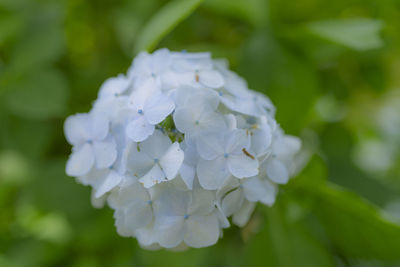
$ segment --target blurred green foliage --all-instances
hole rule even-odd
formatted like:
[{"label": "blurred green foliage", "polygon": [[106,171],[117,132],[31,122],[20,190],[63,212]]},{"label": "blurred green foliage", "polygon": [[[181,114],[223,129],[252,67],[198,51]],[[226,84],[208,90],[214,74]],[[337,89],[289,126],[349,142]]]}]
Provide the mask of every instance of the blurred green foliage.
[{"label": "blurred green foliage", "polygon": [[[395,0],[303,0],[288,2],[273,0],[49,0],[0,0],[0,266],[265,266],[400,266],[400,2]],[[277,107],[277,119],[288,133],[301,136],[304,142],[305,156],[311,160],[302,172],[282,189],[275,206],[268,208],[259,206],[248,225],[242,229],[233,227],[225,231],[223,238],[213,247],[179,252],[142,250],[133,239],[119,237],[114,229],[111,209],[96,210],[90,204],[90,190],[64,175],[64,167],[70,149],[63,137],[63,121],[68,114],[88,111],[100,85],[106,78],[125,72],[137,50],[166,47],[172,50],[211,51],[214,57],[227,57],[232,68],[246,78],[250,87],[269,95]]]}]

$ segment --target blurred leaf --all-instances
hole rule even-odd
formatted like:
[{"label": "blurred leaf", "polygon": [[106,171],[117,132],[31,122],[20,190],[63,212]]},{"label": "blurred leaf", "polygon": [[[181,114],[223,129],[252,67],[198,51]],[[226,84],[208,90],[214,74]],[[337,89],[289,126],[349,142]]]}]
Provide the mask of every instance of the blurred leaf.
[{"label": "blurred leaf", "polygon": [[347,19],[343,20],[335,20],[319,21],[308,23],[306,27],[313,34],[319,37],[348,47],[352,49],[362,51],[382,47],[383,42],[379,35],[383,25],[380,20],[368,19]]},{"label": "blurred leaf", "polygon": [[159,41],[172,30],[176,26],[182,21],[195,11],[195,10],[204,0],[176,0],[170,2],[161,8],[146,24],[143,28],[138,35],[135,47],[135,53],[139,52],[143,50],[150,51],[154,49]]},{"label": "blurred leaf", "polygon": [[238,0],[234,1],[228,0],[208,0],[203,4],[207,7],[223,15],[230,16],[236,18],[241,19],[251,24],[256,26],[261,25],[266,22],[268,15],[268,6],[267,1],[263,0]]},{"label": "blurred leaf", "polygon": [[399,249],[400,245],[400,226],[390,222],[383,218],[377,208],[363,200],[355,194],[344,190],[339,187],[329,183],[327,186],[314,187],[308,186],[301,187],[302,194],[301,198],[305,196],[311,196],[314,198],[313,211],[318,217],[326,230],[331,240],[341,253],[350,257],[366,259],[382,259],[387,260],[400,259]]},{"label": "blurred leaf", "polygon": [[12,260],[7,258],[2,255],[0,255],[0,266],[15,267],[19,267],[24,266],[20,264],[16,262],[15,262]]},{"label": "blurred leaf", "polygon": [[247,247],[248,252],[245,266],[277,266],[286,267],[297,266],[318,267],[323,266],[325,267],[334,266],[334,262],[332,257],[324,246],[316,239],[312,235],[301,223],[289,224],[285,217],[282,208],[277,202],[273,208],[266,208],[267,214],[265,227],[261,231]]},{"label": "blurred leaf", "polygon": [[29,118],[46,119],[60,116],[64,114],[66,110],[68,92],[67,83],[62,73],[54,70],[47,71],[41,71],[33,73],[21,80],[9,86],[12,88],[6,95],[6,105],[10,111],[17,115]]},{"label": "blurred leaf", "polygon": [[0,15],[0,30],[1,28],[0,35],[0,47],[6,42],[10,39],[15,38],[20,32],[23,26],[23,22],[24,22],[22,18],[13,14],[8,14],[6,15]]},{"label": "blurred leaf", "polygon": [[262,30],[254,33],[245,45],[242,57],[240,64],[239,71],[248,81],[250,88],[261,92],[270,97],[277,109],[277,119],[283,128],[287,133],[296,134],[303,128],[304,124],[307,119],[312,108],[318,92],[317,83],[317,77],[313,67],[307,59],[298,54],[287,49],[274,37],[272,32],[268,30]]},{"label": "blurred leaf", "polygon": [[17,185],[22,184],[26,182],[29,176],[29,164],[25,157],[19,153],[12,151],[0,151],[0,184],[6,184]]},{"label": "blurred leaf", "polygon": [[62,212],[75,221],[79,221],[83,222],[88,216],[93,215],[94,210],[90,203],[90,192],[89,188],[76,183],[75,179],[66,175],[65,172],[65,158],[60,159],[54,159],[39,163],[36,163],[34,171],[32,170],[35,176],[25,194],[32,194],[36,204],[46,211],[56,210]]},{"label": "blurred leaf", "polygon": [[58,24],[53,25],[54,22],[50,20],[44,25],[37,25],[37,27],[30,30],[15,47],[12,56],[10,67],[14,71],[24,71],[33,68],[37,68],[37,66],[48,64],[58,60],[64,51],[64,42],[61,29],[56,25]]},{"label": "blurred leaf", "polygon": [[0,147],[5,150],[16,151],[26,157],[37,158],[44,155],[51,145],[52,144],[54,128],[48,122],[44,121],[31,120],[23,118],[19,118],[10,115],[8,111],[4,109],[0,111],[4,114],[0,114],[0,122],[2,126],[0,129]]}]

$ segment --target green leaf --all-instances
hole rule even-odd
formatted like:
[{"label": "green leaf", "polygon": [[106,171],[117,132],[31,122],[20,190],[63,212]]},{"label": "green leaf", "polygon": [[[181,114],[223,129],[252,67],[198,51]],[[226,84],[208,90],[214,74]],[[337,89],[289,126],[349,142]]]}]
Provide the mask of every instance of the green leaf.
[{"label": "green leaf", "polygon": [[261,0],[237,0],[233,1],[229,0],[208,0],[203,4],[208,8],[223,15],[243,20],[255,26],[263,25],[266,21],[268,16],[268,5],[267,1]]},{"label": "green leaf", "polygon": [[139,52],[144,50],[149,51],[153,50],[161,39],[166,35],[173,30],[173,28],[186,18],[193,13],[196,8],[204,1],[202,0],[176,0],[170,2],[161,8],[150,20],[139,33],[137,39],[135,47],[135,52]]},{"label": "green leaf", "polygon": [[303,57],[297,52],[286,49],[270,30],[261,30],[254,33],[248,40],[244,46],[242,57],[239,63],[239,72],[248,81],[250,88],[261,92],[270,97],[272,101],[277,108],[277,120],[286,132],[292,134],[298,134],[300,130],[304,128],[305,122],[308,118],[318,92],[317,76],[312,64],[307,58]]},{"label": "green leaf", "polygon": [[244,266],[280,266],[284,267],[301,266],[316,267],[323,266],[327,267],[335,265],[332,257],[325,246],[314,237],[302,222],[290,223],[285,216],[284,209],[281,203],[277,203],[271,208],[266,208],[267,217],[265,219],[265,226],[255,238],[250,243],[247,248],[247,252]]},{"label": "green leaf", "polygon": [[400,245],[400,226],[393,223],[383,217],[381,212],[376,207],[362,199],[357,195],[332,184],[317,187],[305,186],[300,188],[301,194],[300,199],[306,196],[311,196],[315,199],[312,208],[313,213],[318,217],[335,247],[344,255],[355,258],[368,259],[376,259],[389,260],[400,259],[399,249]]},{"label": "green leaf", "polygon": [[62,116],[66,110],[68,92],[67,83],[62,73],[54,70],[48,71],[40,71],[32,73],[21,80],[9,85],[11,89],[7,93],[5,96],[5,103],[10,112],[22,117],[38,119],[45,119]]},{"label": "green leaf", "polygon": [[[10,64],[11,71],[18,72],[34,69],[39,65],[47,65],[52,63],[59,59],[62,55],[64,53],[65,47],[62,31],[58,24],[51,20],[47,20],[48,24],[34,27],[32,25],[30,31],[15,45]],[[45,49],[43,48],[45,43]]]},{"label": "green leaf", "polygon": [[0,16],[0,28],[2,29],[0,32],[0,47],[4,45],[9,39],[12,39],[19,35],[23,27],[24,22],[22,18],[16,15],[12,14],[8,14]]},{"label": "green leaf", "polygon": [[382,22],[380,20],[368,19],[346,19],[344,20],[334,20],[318,21],[306,24],[306,28],[314,35],[321,38],[335,43],[340,44],[352,49],[361,51],[378,48],[382,46],[383,42],[379,34],[383,26]]}]

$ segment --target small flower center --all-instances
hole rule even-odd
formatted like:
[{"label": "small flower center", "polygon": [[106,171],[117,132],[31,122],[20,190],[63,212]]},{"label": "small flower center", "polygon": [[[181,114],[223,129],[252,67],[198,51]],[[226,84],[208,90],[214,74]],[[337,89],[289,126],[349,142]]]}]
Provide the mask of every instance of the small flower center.
[{"label": "small flower center", "polygon": [[186,220],[190,217],[188,214],[185,214],[184,217],[185,221]]},{"label": "small flower center", "polygon": [[136,112],[138,112],[138,114],[143,115],[143,111],[144,110],[140,109]]}]

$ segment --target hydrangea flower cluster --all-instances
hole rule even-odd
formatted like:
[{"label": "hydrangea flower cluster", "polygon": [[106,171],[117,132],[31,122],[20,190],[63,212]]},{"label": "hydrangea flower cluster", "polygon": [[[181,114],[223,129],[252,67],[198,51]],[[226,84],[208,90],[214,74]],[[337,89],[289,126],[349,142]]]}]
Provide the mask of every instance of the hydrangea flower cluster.
[{"label": "hydrangea flower cluster", "polygon": [[[113,209],[118,233],[123,236],[136,237],[141,246],[148,248],[164,248],[205,247],[215,244],[222,235],[222,229],[229,227],[231,222],[243,227],[248,221],[257,202],[272,206],[276,198],[278,185],[287,183],[292,173],[293,157],[300,148],[299,138],[285,135],[274,118],[275,108],[267,97],[248,88],[246,82],[228,68],[227,63],[221,60],[212,60],[209,53],[171,52],[165,48],[150,54],[142,52],[137,56],[127,74],[106,80],[100,89],[98,97],[89,113],[70,116],[65,123],[65,136],[73,148],[66,166],[67,175],[77,178],[78,182],[92,187],[94,204],[99,205],[106,202]],[[233,216],[231,221],[226,218]]]}]

